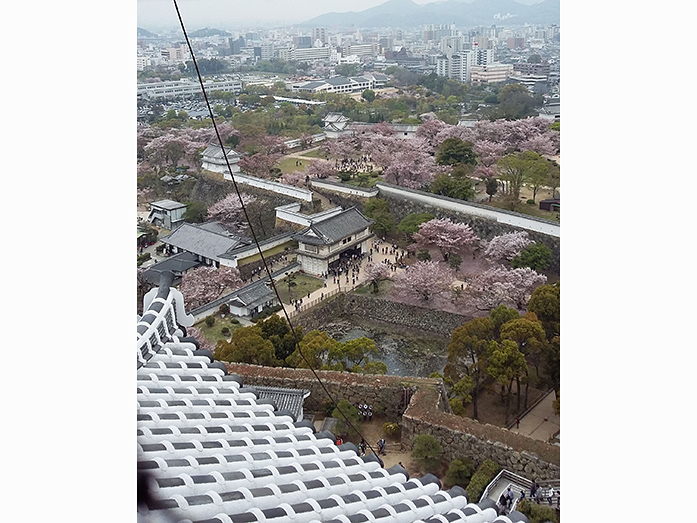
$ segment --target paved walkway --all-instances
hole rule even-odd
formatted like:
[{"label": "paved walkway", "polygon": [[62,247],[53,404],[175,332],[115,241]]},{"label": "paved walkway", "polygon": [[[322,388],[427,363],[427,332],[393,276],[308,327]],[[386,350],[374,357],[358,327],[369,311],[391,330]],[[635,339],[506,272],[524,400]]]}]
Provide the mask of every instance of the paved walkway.
[{"label": "paved walkway", "polygon": [[[360,271],[356,283],[354,284],[350,275],[348,278],[348,285],[345,272],[334,283],[334,277],[330,275],[327,279],[322,279],[326,286],[310,293],[309,297],[306,295],[301,297],[303,301],[303,305],[301,310],[306,310],[320,302],[323,298],[341,291],[345,292],[356,288],[364,284],[368,280],[364,270],[368,260],[368,254],[359,262]],[[380,263],[386,260],[394,263],[395,259],[394,255],[378,253],[376,251],[371,258],[374,263]],[[291,316],[295,314],[295,309],[292,305],[284,304],[287,310]],[[388,247],[388,251],[392,245],[384,241],[378,248]],[[392,276],[404,270],[397,267],[396,271],[391,272]],[[369,240],[368,245],[368,253],[373,244],[373,240]],[[406,251],[398,249],[398,252],[403,252],[406,257]],[[279,315],[283,316],[282,311]]]},{"label": "paved walkway", "polygon": [[555,398],[554,392],[551,392],[527,414],[520,419],[519,427],[513,426],[511,430],[514,432],[520,433],[537,440],[547,441],[560,431],[560,416],[555,413],[553,406],[553,402]]}]

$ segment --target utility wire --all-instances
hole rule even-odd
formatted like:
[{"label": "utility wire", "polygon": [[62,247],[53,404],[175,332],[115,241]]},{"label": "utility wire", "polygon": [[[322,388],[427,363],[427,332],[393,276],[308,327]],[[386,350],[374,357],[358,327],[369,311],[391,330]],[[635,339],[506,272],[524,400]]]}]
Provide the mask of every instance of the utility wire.
[{"label": "utility wire", "polygon": [[200,71],[176,0],[173,0],[174,5],[197,75],[218,142],[223,154],[228,171],[233,182],[234,188],[240,202],[245,218],[247,222],[265,270],[275,294],[282,307],[285,317],[293,336],[295,345],[300,355],[322,388],[329,399],[343,418],[350,428],[354,430],[366,443],[368,447],[378,458],[382,464],[379,455],[356,427],[351,422],[348,417],[340,408],[338,404],[325,385],[300,348],[299,341],[295,330],[285,307],[282,302],[270,270],[267,264],[255,232],[248,215],[247,210],[227,157],[222,139],[218,130],[212,110],[209,102]]}]

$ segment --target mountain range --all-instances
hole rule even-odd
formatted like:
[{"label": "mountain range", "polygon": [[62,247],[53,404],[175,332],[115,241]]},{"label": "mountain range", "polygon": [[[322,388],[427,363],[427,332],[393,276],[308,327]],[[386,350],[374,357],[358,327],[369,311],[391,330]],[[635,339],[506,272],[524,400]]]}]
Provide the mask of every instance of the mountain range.
[{"label": "mountain range", "polygon": [[301,26],[324,27],[332,28],[337,27],[419,27],[425,24],[454,24],[460,27],[488,26],[492,25],[555,24],[560,24],[560,0],[547,0],[531,5],[527,5],[511,0],[448,0],[420,5],[410,0],[389,0],[383,4],[359,12],[329,13],[315,17],[297,25]]}]

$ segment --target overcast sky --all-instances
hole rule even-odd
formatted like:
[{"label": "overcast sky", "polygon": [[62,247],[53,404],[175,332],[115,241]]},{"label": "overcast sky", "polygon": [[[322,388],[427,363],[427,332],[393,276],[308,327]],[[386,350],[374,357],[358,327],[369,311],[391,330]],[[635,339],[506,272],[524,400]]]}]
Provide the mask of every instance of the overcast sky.
[{"label": "overcast sky", "polygon": [[[186,26],[192,29],[207,27],[218,28],[274,23],[286,25],[305,21],[321,14],[332,12],[358,12],[384,3],[388,0],[352,0],[348,2],[343,0],[178,0],[178,5]],[[178,26],[173,0],[137,0],[138,27],[153,30]],[[412,0],[419,4],[431,3],[436,0]],[[517,0],[529,4],[531,0]]]}]

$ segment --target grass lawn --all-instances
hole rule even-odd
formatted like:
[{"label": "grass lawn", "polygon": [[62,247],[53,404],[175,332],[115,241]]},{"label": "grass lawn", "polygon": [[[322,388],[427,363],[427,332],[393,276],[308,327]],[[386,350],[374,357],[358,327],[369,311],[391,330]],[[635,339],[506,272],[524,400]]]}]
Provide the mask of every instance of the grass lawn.
[{"label": "grass lawn", "polygon": [[214,346],[216,345],[217,341],[222,340],[229,341],[230,335],[224,336],[221,331],[225,326],[229,328],[231,333],[235,330],[242,327],[242,325],[232,323],[232,321],[235,317],[229,314],[224,317],[226,318],[221,318],[220,314],[216,313],[214,316],[215,318],[215,322],[211,328],[202,320],[194,325],[194,327],[198,328],[207,340]]},{"label": "grass lawn", "polygon": [[[291,299],[299,299],[307,296],[308,292],[312,292],[323,287],[325,283],[321,280],[301,273],[295,273],[292,275],[276,282],[276,287],[280,296],[281,300],[284,304],[289,304]],[[287,282],[288,278],[294,278],[295,284],[290,294]]]},{"label": "grass lawn", "polygon": [[298,154],[304,156],[313,158],[326,159],[327,155],[321,148],[320,148],[312,150],[308,150],[307,152],[301,151],[296,154]]},{"label": "grass lawn", "polygon": [[300,159],[291,157],[284,157],[279,162],[278,166],[281,170],[281,174],[289,173],[297,171],[302,173],[311,162],[307,160],[300,160],[304,164],[296,166],[296,162]]}]

